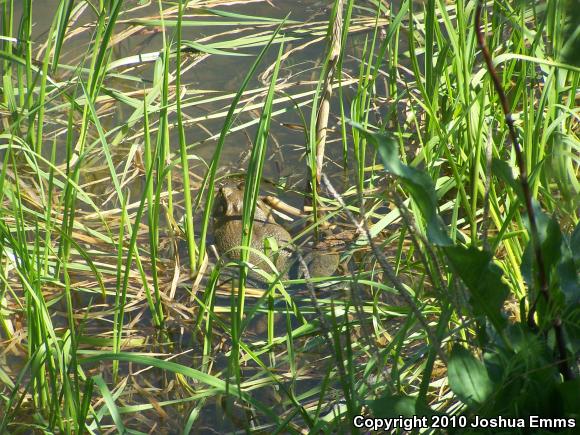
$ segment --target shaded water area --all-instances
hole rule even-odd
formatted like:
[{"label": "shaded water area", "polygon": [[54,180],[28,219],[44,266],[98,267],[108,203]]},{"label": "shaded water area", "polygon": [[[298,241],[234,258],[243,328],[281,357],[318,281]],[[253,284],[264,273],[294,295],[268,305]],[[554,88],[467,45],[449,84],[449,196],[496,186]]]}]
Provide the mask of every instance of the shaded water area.
[{"label": "shaded water area", "polygon": [[[107,360],[84,366],[88,374],[100,374],[117,388],[113,393],[128,428],[174,434],[198,413],[192,432],[215,433],[248,429],[269,431],[272,415],[284,416],[295,397],[306,403],[305,408],[319,407],[319,415],[329,414],[343,406],[339,395],[322,403],[316,402],[325,378],[336,365],[323,335],[313,334],[304,318],[311,321],[319,316],[311,292],[303,282],[288,286],[289,297],[267,292],[259,283],[246,291],[248,320],[244,334],[245,343],[257,354],[241,351],[243,390],[263,406],[254,409],[212,392],[211,388],[159,369],[121,361],[119,379],[113,382],[112,364]],[[207,325],[193,334],[200,302],[216,261],[215,252],[209,248],[209,264],[195,283],[189,275],[187,252],[183,240],[174,235],[183,213],[180,173],[176,170],[171,175],[175,191],[170,199],[164,191],[159,193],[166,208],[160,210],[159,264],[152,265],[147,257],[149,215],[145,214],[139,235],[140,259],[148,273],[155,266],[166,309],[166,332],[155,329],[138,272],[129,278],[122,350],[142,353],[233,380],[228,368],[230,311],[235,280],[224,273],[211,309],[216,314],[203,319]],[[287,0],[283,1],[207,2],[203,6],[245,15],[294,20],[287,32],[286,53],[279,79],[264,174],[263,191],[299,208],[303,205],[307,171],[303,120],[310,121],[310,105],[325,53],[328,15],[327,2]],[[194,48],[183,55],[181,90],[169,83],[169,104],[174,104],[176,92],[180,92],[190,166],[196,228],[200,225],[206,196],[201,187],[232,97],[262,46],[253,47],[252,35],[271,32],[272,24],[260,22],[254,25],[219,24],[229,18],[208,15],[206,25],[183,27],[183,40],[213,45],[226,53],[205,54]],[[159,26],[159,5],[127,1],[115,31],[112,60],[105,82],[106,89],[95,109],[128,200],[131,220],[144,185],[142,120],[132,117],[154,82],[157,55],[164,47],[164,37]],[[117,233],[122,223],[117,199],[98,131],[91,129],[79,183],[88,196],[78,201],[80,243],[106,273],[101,283],[90,281],[86,262],[77,256],[69,273],[75,290],[72,297],[79,334],[79,356],[90,356],[93,350],[111,350],[111,325],[116,311],[114,290],[118,277],[116,245],[103,236]],[[277,53],[277,45],[268,52],[239,107],[243,108],[229,133],[219,162],[218,177],[244,172],[251,149],[262,104]],[[87,81],[91,70],[76,70],[77,65],[87,66],[94,22],[86,7],[74,9],[75,18],[62,49],[60,62],[67,66],[52,73],[57,81],[76,83],[72,94],[81,99],[83,91],[78,83]],[[348,118],[360,64],[360,53],[374,26],[374,15],[362,8],[352,27],[343,67],[343,95]],[[50,160],[52,143],[56,145],[56,164],[65,170],[67,155],[67,134],[79,119],[67,120],[67,102],[57,95],[47,103],[43,155]],[[352,149],[343,150],[338,101],[334,98],[331,109],[330,134],[326,157],[326,170],[338,191],[345,192],[352,183],[352,174],[343,167],[344,159],[352,158]],[[33,2],[34,32],[33,52],[43,55],[49,22],[39,18],[53,15],[58,1]],[[335,279],[315,292],[320,304],[347,298],[352,288],[337,276],[348,277],[350,264],[344,260]],[[54,309],[53,323],[61,332],[67,328],[67,303],[58,286],[48,298]],[[175,107],[171,106],[169,115],[170,159],[177,162],[178,144]],[[228,48],[229,40],[249,37],[247,46]],[[160,125],[155,113],[150,118],[153,142]],[[21,367],[17,353],[8,357],[14,373]],[[165,6],[167,24],[175,19],[175,9]],[[287,224],[291,232],[296,232],[304,221]],[[379,79],[375,85],[385,94],[387,85]],[[351,224],[342,223],[341,230],[353,230]],[[370,108],[383,117],[385,108]],[[362,333],[356,328],[352,330],[353,340]],[[405,312],[393,307],[394,318]],[[174,27],[167,27],[166,37],[170,39]],[[211,328],[212,334],[202,335],[203,328]],[[287,341],[294,341],[297,349],[287,347]],[[112,420],[104,418],[101,423],[106,428]],[[363,262],[365,253],[363,249],[357,253]],[[344,253],[343,260],[351,259],[352,253]],[[261,358],[268,370],[255,362]],[[259,312],[276,313],[272,318]],[[77,131],[68,137],[78,139]],[[298,310],[299,316],[286,314]]]}]

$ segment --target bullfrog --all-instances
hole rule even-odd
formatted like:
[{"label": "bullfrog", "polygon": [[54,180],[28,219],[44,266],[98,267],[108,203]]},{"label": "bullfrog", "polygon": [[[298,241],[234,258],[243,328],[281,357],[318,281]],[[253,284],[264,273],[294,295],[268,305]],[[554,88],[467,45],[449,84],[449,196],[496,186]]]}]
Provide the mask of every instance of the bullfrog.
[{"label": "bullfrog", "polygon": [[[243,190],[238,186],[230,186],[226,185],[219,188],[217,193],[213,210],[213,233],[217,249],[221,256],[228,254],[233,257],[239,256],[239,250],[233,248],[241,246],[242,236]],[[272,216],[267,210],[265,205],[259,200],[254,214],[251,247],[264,252],[266,239],[273,239],[280,249],[275,264],[278,271],[284,272],[292,251],[290,244],[292,237],[281,225],[277,224]],[[268,271],[266,266],[262,264],[264,259],[250,251],[249,261]]]},{"label": "bullfrog", "polygon": [[[336,250],[327,250],[322,242],[321,244],[317,244],[309,250],[302,250],[302,254],[311,278],[319,277],[332,276],[338,267],[340,256]],[[299,266],[298,271],[298,277],[305,276],[304,272]]]},{"label": "bullfrog", "polygon": [[[220,255],[239,256],[239,250],[233,249],[241,245],[242,233],[243,193],[243,186],[226,186],[219,187],[213,210],[213,230],[216,246]],[[275,264],[278,271],[283,272],[291,265],[290,260],[296,249],[291,243],[292,237],[284,228],[275,221],[268,206],[259,200],[256,207],[254,215],[251,247],[263,252],[266,239],[272,238],[281,250],[278,254]],[[334,250],[325,248],[325,244],[321,243],[311,248],[300,251],[308,268],[310,277],[331,276],[336,271],[339,261],[339,254]],[[254,253],[250,253],[250,262],[267,270],[263,264],[263,259]],[[298,276],[304,276],[298,265]]]}]

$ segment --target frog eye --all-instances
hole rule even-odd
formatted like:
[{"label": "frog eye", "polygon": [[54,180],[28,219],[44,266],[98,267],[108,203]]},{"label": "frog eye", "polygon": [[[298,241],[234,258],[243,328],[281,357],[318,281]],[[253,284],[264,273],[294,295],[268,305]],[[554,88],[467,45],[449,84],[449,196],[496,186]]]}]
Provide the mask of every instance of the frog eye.
[{"label": "frog eye", "polygon": [[227,210],[227,201],[225,196],[224,193],[221,188],[220,188],[216,196],[215,201],[214,208],[215,212],[219,215],[225,215],[225,214]]},{"label": "frog eye", "polygon": [[214,206],[214,214],[218,216],[220,216],[224,214],[225,212],[225,208],[224,203],[219,196],[218,198],[217,196]]}]

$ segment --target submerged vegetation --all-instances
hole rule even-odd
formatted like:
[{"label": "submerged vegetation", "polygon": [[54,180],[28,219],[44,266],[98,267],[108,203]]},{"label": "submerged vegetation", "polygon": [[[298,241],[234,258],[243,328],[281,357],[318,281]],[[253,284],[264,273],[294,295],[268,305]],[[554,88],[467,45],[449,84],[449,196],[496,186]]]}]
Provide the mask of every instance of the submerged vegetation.
[{"label": "submerged vegetation", "polygon": [[[357,431],[355,417],[428,416],[426,431],[468,426],[478,419],[524,419],[529,431],[531,414],[544,418],[542,430],[580,426],[580,231],[579,227],[580,101],[579,15],[574,1],[479,1],[407,0],[264,1],[58,0],[43,2],[2,0],[0,10],[0,433],[45,432],[63,433],[232,432],[317,433]],[[239,216],[241,246],[227,254],[214,249],[212,217],[218,187],[242,182],[244,191]],[[264,237],[264,253],[252,245],[257,217],[285,227],[280,238]],[[338,270],[312,274],[311,259],[328,250],[340,255]],[[292,236],[293,265],[282,271],[278,257],[285,254],[286,229]]]}]

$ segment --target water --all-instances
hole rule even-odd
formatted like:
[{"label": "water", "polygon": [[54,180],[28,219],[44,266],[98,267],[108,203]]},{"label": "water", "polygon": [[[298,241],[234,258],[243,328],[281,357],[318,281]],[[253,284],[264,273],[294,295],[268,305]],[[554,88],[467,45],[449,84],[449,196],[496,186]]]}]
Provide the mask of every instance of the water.
[{"label": "water", "polygon": [[[301,124],[301,118],[290,102],[274,106],[288,111],[274,119],[270,134],[269,164],[264,168],[264,177],[278,180],[282,177],[291,177],[290,184],[294,186],[305,174],[304,149],[305,133],[284,127],[280,124]],[[210,56],[182,75],[182,90],[187,97],[203,89],[222,94],[226,92],[235,93],[261,47],[241,49],[249,57]],[[145,19],[158,16],[158,6],[155,2],[145,7],[134,1],[125,3],[126,15],[122,15],[115,30],[116,35],[129,34],[114,45],[113,61],[136,55],[142,55],[163,49],[163,38],[159,28],[152,27],[136,32],[123,20],[140,18]],[[325,2],[309,0],[283,0],[271,5],[267,2],[255,1],[218,3],[216,8],[248,15],[281,18],[289,14],[289,19],[305,23],[318,22],[319,31],[324,33],[328,12]],[[226,111],[229,106],[229,99],[219,101],[192,105],[183,109],[185,123],[192,123],[186,130],[186,142],[193,147],[192,154],[208,161],[213,154],[216,141],[207,139],[220,133],[224,116],[192,124],[194,120]],[[325,43],[317,42],[297,51],[284,63],[281,78],[288,81],[285,91],[293,95],[313,89],[312,83],[304,85],[299,83],[318,80],[319,67],[324,55]],[[248,156],[255,133],[255,125],[240,130],[240,125],[255,119],[259,112],[255,110],[240,115],[226,143],[221,159],[222,168],[240,169],[240,157]],[[82,26],[91,24],[95,15],[85,9],[74,24],[75,36],[64,44],[60,62],[74,68],[82,59],[86,65],[91,54],[86,48],[92,37],[92,29],[84,30]],[[125,93],[139,93],[153,79],[153,63],[142,63],[128,73],[142,79],[143,84],[121,79],[107,79],[105,87]],[[227,40],[232,34],[210,38],[231,31],[236,27],[226,26],[196,27],[184,26],[182,39],[206,43]],[[109,106],[100,120],[107,132],[126,122],[133,110],[125,104],[117,103]],[[54,0],[33,3],[33,17],[52,17],[59,2]],[[35,19],[33,30],[34,47],[43,46],[50,23],[46,20]],[[265,68],[275,61],[277,47],[273,46],[263,62],[258,74],[249,85],[248,90],[267,85],[258,78]],[[65,130],[62,125],[56,126],[49,123],[45,128],[46,137],[50,139],[55,135],[64,142]],[[328,146],[328,159],[341,160],[342,146]],[[287,51],[314,38],[306,37],[286,44]],[[75,71],[58,70],[56,74],[72,79],[76,75]],[[170,130],[174,152],[178,147],[177,135],[174,128]],[[346,61],[345,72],[354,72],[355,63]],[[346,56],[352,54],[360,39],[354,39]],[[191,168],[198,176],[202,177],[205,167]],[[240,36],[252,34],[255,28],[241,30]],[[304,106],[302,110],[307,121],[310,116],[308,107]],[[309,100],[311,95],[296,99],[300,102]],[[93,161],[94,166],[105,164],[103,160]],[[58,153],[64,161],[64,145]],[[332,117],[330,127],[338,128]],[[172,113],[170,120],[174,124],[177,118]],[[102,174],[98,171],[91,175],[96,178]],[[120,160],[126,150],[120,150]],[[142,137],[137,135],[135,140],[142,141]],[[348,97],[349,87],[344,87]],[[103,176],[108,171],[103,167]],[[172,28],[167,31],[170,38]],[[45,147],[48,158],[49,147]],[[259,98],[253,102],[261,103]]]}]

